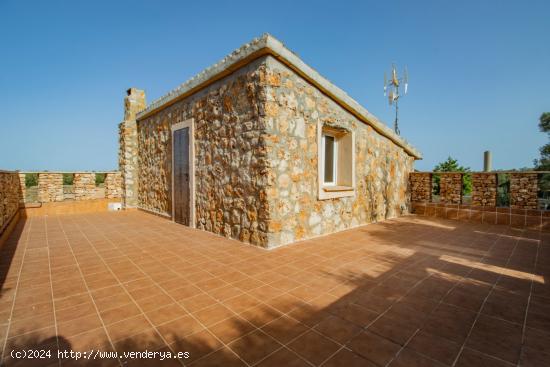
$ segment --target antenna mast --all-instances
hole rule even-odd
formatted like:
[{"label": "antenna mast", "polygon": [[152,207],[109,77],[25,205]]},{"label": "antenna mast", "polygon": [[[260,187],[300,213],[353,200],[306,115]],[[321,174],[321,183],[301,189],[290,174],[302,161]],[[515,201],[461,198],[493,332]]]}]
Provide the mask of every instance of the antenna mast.
[{"label": "antenna mast", "polygon": [[399,87],[402,85],[404,86],[403,96],[407,94],[408,90],[408,72],[406,66],[404,70],[403,77],[401,78],[398,77],[396,65],[392,64],[391,78],[388,80],[385,72],[384,75],[384,96],[388,96],[388,101],[390,106],[395,105],[395,111],[394,130],[396,134],[400,134],[398,123],[399,115],[398,116],[399,111],[398,102],[401,96]]}]

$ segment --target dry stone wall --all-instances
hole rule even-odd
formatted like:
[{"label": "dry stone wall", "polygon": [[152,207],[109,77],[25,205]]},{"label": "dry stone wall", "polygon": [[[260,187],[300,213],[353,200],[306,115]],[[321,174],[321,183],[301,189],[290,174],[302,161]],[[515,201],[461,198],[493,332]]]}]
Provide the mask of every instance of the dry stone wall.
[{"label": "dry stone wall", "polygon": [[200,91],[156,113],[138,121],[139,171],[138,200],[139,207],[153,212],[170,215],[172,211],[171,195],[172,153],[171,126],[192,119],[194,124],[195,174],[195,224],[198,228],[260,246],[267,247],[267,227],[269,216],[269,204],[266,196],[267,174],[266,128],[262,117],[266,96],[259,79],[265,67],[265,57],[255,61]]},{"label": "dry stone wall", "polygon": [[21,192],[18,172],[0,171],[0,236],[9,224],[14,215],[18,212],[21,195]]},{"label": "dry stone wall", "polygon": [[104,183],[105,193],[105,197],[109,199],[118,198],[122,197],[122,176],[120,172],[110,172],[106,174]]},{"label": "dry stone wall", "polygon": [[63,201],[64,197],[63,192],[63,177],[62,173],[40,173],[38,176],[38,193],[39,201],[43,203],[52,202]]},{"label": "dry stone wall", "polygon": [[462,201],[462,188],[463,184],[462,179],[462,173],[457,173],[439,172],[440,178],[440,200],[442,203],[455,204],[460,204]]},{"label": "dry stone wall", "polygon": [[96,189],[95,178],[96,177],[95,173],[75,173],[73,180],[73,186],[74,190],[75,200],[89,200],[95,198]]},{"label": "dry stone wall", "polygon": [[105,189],[105,195],[103,196],[101,188],[96,187],[95,181],[96,177],[96,172],[82,172],[68,173],[73,175],[73,185],[63,185],[63,173],[57,172],[27,172],[38,175],[38,187],[35,186],[27,188],[25,182],[26,173],[18,173],[18,179],[21,194],[20,199],[20,203],[32,203],[41,202],[43,203],[64,201],[73,199],[78,201],[100,199],[104,198],[111,199],[122,197],[122,181],[121,172],[106,172],[104,185]]},{"label": "dry stone wall", "polygon": [[472,205],[479,206],[489,206],[494,207],[496,206],[497,190],[497,175],[494,173],[483,173],[472,173]]},{"label": "dry stone wall", "polygon": [[[409,202],[408,182],[414,159],[401,148],[358,119],[273,57],[268,56],[265,69],[261,74],[261,81],[266,91],[266,104],[262,114],[267,130],[268,187],[266,192],[269,205],[268,246],[273,247],[397,216],[408,212]],[[354,196],[335,199],[318,200],[317,132],[319,124],[352,132],[355,136],[355,169],[356,187]]]},{"label": "dry stone wall", "polygon": [[520,209],[537,209],[538,179],[538,173],[531,173],[515,172],[510,174],[510,207]]},{"label": "dry stone wall", "polygon": [[21,204],[25,202],[25,199],[27,194],[26,181],[26,175],[23,173],[19,173],[18,175],[20,187],[20,194],[21,192],[20,198],[20,202]]},{"label": "dry stone wall", "polygon": [[431,202],[432,198],[432,174],[424,172],[413,172],[410,174],[411,196],[411,200],[414,202]]}]

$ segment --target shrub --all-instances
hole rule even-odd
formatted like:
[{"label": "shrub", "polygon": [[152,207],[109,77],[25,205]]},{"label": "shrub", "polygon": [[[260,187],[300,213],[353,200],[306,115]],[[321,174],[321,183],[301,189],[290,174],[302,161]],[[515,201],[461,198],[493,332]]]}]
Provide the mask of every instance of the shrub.
[{"label": "shrub", "polygon": [[74,174],[70,173],[63,173],[63,185],[73,185],[74,179]]},{"label": "shrub", "polygon": [[96,173],[95,176],[95,182],[96,186],[98,186],[104,183],[106,174],[104,173]]},{"label": "shrub", "polygon": [[38,173],[26,173],[25,176],[25,185],[28,189],[28,187],[37,186],[38,184]]}]

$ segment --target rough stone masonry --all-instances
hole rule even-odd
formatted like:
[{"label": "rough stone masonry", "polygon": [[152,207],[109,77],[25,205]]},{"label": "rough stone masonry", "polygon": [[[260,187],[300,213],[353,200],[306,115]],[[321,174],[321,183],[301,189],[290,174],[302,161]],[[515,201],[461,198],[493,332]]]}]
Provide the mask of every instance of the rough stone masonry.
[{"label": "rough stone masonry", "polygon": [[[191,120],[195,129],[191,141],[196,156],[191,166],[195,174],[195,224],[198,228],[260,246],[270,248],[400,215],[409,212],[408,175],[420,154],[346,94],[321,76],[270,35],[266,35],[242,47],[219,62],[143,109],[145,97],[142,91],[131,88],[126,99],[125,119],[120,128],[120,167],[127,206],[135,205],[145,210],[167,216],[172,214],[172,125]],[[354,183],[349,196],[324,200],[319,197],[318,131],[326,127],[343,131],[354,135]]]}]

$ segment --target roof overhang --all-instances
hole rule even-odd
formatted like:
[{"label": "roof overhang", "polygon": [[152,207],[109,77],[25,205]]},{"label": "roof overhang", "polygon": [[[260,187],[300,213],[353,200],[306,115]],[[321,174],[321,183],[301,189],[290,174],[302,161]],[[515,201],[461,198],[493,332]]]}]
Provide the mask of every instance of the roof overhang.
[{"label": "roof overhang", "polygon": [[219,62],[209,67],[160,98],[154,101],[143,110],[137,114],[137,120],[142,120],[171,105],[195,93],[209,85],[223,78],[262,56],[271,55],[301,76],[357,118],[370,126],[380,134],[386,137],[416,159],[422,159],[421,153],[372,114],[342,90],[323,77],[315,70],[306,64],[295,54],[284,46],[284,44],[269,34],[265,34],[238,48]]}]

